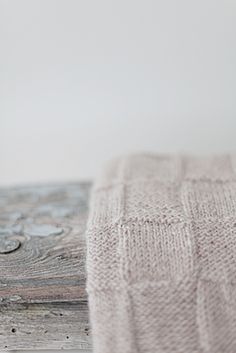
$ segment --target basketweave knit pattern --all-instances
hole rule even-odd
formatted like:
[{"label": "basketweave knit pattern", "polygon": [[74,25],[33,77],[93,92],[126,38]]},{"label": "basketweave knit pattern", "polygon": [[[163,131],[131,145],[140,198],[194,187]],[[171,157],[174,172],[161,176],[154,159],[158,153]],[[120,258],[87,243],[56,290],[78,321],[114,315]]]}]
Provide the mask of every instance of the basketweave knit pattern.
[{"label": "basketweave knit pattern", "polygon": [[88,224],[87,271],[88,276],[87,287],[95,353],[236,353],[236,158],[228,156],[210,157],[196,157],[149,155],[138,155],[118,159],[110,163],[94,187]]}]

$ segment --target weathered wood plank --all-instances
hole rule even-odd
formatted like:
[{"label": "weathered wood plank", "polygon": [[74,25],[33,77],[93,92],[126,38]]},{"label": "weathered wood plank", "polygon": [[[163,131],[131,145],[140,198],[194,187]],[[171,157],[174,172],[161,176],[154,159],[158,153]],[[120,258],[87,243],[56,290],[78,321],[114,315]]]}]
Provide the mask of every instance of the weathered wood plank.
[{"label": "weathered wood plank", "polygon": [[62,185],[50,185],[34,187],[24,187],[0,189],[0,309],[1,313],[0,334],[0,349],[52,349],[56,348],[75,349],[91,349],[91,342],[89,333],[87,299],[85,288],[86,277],[85,272],[85,230],[87,217],[90,183],[77,183]]},{"label": "weathered wood plank", "polygon": [[87,307],[86,303],[58,303],[51,304],[18,304],[10,307],[2,306],[0,308],[1,321],[0,330],[0,351],[4,350],[35,349],[80,349],[87,350],[91,347],[90,343]]}]

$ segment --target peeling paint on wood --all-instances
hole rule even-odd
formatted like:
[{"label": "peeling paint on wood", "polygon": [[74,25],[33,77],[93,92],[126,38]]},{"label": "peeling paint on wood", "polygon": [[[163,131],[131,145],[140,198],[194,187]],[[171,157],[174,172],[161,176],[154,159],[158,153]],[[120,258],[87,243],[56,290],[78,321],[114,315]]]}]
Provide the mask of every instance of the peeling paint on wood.
[{"label": "peeling paint on wood", "polygon": [[26,235],[33,236],[44,236],[55,235],[59,235],[63,233],[63,228],[47,224],[33,224],[29,225],[24,228],[24,232]]},{"label": "peeling paint on wood", "polygon": [[0,326],[0,350],[37,349],[79,349],[91,351],[91,342],[88,318],[87,296],[85,289],[85,231],[90,187],[90,183],[77,183],[62,185],[49,185],[34,187],[0,188],[0,312],[1,317]]},{"label": "peeling paint on wood", "polygon": [[1,236],[0,239],[0,254],[8,254],[16,250],[20,247],[21,243],[18,239],[12,239],[5,236],[6,237]]}]

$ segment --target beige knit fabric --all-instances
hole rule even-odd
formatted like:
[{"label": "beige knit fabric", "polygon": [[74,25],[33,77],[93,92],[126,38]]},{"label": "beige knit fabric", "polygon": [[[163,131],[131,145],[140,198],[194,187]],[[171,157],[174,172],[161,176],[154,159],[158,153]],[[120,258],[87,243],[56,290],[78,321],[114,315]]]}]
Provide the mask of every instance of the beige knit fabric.
[{"label": "beige knit fabric", "polygon": [[95,353],[236,353],[236,158],[228,156],[205,158],[146,155],[139,155],[120,159],[110,163],[103,176],[97,183],[93,191],[88,228],[88,246],[87,261],[89,304]]}]

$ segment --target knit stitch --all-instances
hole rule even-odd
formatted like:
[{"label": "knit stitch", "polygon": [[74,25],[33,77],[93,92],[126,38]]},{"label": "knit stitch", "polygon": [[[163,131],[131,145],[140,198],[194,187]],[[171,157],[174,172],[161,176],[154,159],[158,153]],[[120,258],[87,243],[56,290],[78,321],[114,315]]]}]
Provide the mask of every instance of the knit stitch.
[{"label": "knit stitch", "polygon": [[94,349],[94,353],[236,353],[236,158],[228,156],[208,157],[196,157],[153,155],[137,155],[118,159],[110,163],[96,184],[93,190],[87,236],[87,284]]}]

